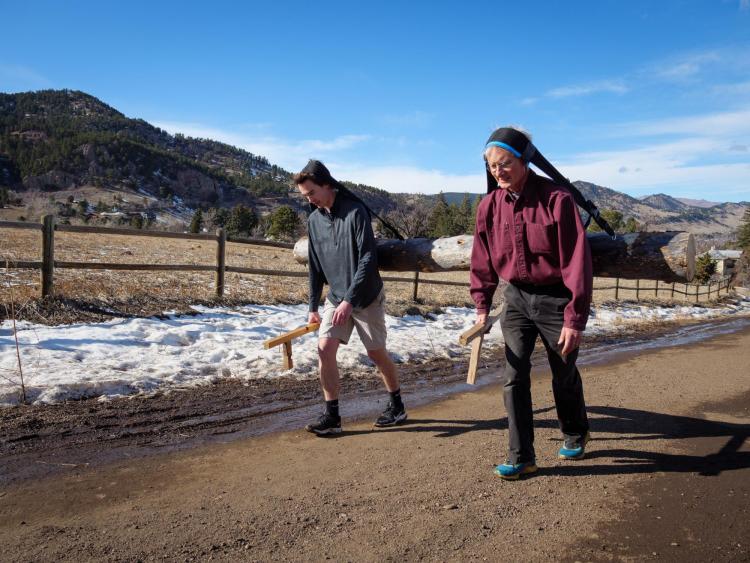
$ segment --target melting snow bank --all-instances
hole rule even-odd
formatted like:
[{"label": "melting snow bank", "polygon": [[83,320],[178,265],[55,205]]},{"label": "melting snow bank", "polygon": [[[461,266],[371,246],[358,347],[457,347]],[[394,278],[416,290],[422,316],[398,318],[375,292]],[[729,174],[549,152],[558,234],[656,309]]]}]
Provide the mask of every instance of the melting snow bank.
[{"label": "melting snow bank", "polygon": [[[266,339],[305,324],[306,306],[267,306],[253,305],[234,309],[195,307],[195,316],[169,316],[165,319],[143,318],[110,321],[104,323],[49,326],[17,323],[21,360],[29,400],[35,403],[49,403],[92,397],[108,398],[212,383],[223,378],[250,379],[279,377],[282,373],[279,349],[264,350],[262,344]],[[468,351],[457,344],[458,334],[474,325],[475,310],[466,308],[446,308],[442,314],[426,319],[420,316],[387,317],[389,349],[397,362],[419,362],[436,357],[455,357]],[[593,308],[587,331],[590,336],[614,333],[638,323],[686,319],[711,319],[750,314],[750,300],[744,299],[714,307],[687,306],[665,307],[623,303],[615,306],[602,306]],[[11,322],[0,323],[0,406],[18,403],[19,387],[18,365]],[[293,348],[295,368],[290,372],[299,377],[316,376],[316,334],[309,334],[295,341]],[[340,365],[350,368],[371,363],[358,337],[353,336],[349,345],[339,349]],[[501,344],[502,337],[499,327],[494,327],[485,340],[490,345]]]}]

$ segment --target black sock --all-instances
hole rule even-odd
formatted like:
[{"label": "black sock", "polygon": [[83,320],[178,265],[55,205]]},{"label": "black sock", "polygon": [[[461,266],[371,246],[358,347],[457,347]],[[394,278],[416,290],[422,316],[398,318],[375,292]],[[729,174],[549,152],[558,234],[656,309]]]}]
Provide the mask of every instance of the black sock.
[{"label": "black sock", "polygon": [[339,413],[339,407],[338,400],[332,400],[328,401],[325,401],[326,409],[326,414],[327,414],[335,418],[340,418]]},{"label": "black sock", "polygon": [[390,393],[391,400],[394,406],[398,408],[403,408],[403,405],[404,406],[402,401],[400,392],[400,388],[395,391],[391,392]]}]

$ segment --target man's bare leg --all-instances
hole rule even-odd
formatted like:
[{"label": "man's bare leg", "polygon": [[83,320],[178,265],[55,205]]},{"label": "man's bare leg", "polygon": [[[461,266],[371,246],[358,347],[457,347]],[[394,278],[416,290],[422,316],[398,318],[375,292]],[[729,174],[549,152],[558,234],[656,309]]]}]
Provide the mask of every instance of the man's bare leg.
[{"label": "man's bare leg", "polygon": [[340,342],[337,338],[320,338],[318,344],[319,366],[319,375],[324,398],[327,401],[338,400],[340,388],[339,371],[337,365],[337,352]]},{"label": "man's bare leg", "polygon": [[396,366],[385,348],[383,348],[376,350],[368,350],[368,355],[376,365],[380,373],[386,388],[389,392],[393,392],[399,390],[399,380]]}]

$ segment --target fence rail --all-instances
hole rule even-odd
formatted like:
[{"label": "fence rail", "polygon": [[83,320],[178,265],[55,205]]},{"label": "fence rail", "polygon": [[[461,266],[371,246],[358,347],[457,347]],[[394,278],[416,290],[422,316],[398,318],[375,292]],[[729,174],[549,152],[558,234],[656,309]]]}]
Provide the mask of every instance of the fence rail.
[{"label": "fence rail", "polygon": [[[303,278],[309,276],[306,271],[273,270],[226,265],[226,242],[250,245],[292,249],[295,244],[239,237],[228,237],[223,229],[218,229],[215,234],[195,234],[102,227],[63,225],[56,225],[53,216],[47,214],[40,223],[0,221],[0,228],[38,230],[42,232],[42,261],[6,261],[5,266],[14,269],[41,269],[42,297],[54,294],[54,269],[67,269],[137,271],[192,271],[216,273],[215,292],[217,297],[223,297],[225,286],[225,273]],[[61,261],[54,260],[54,235],[55,231],[76,233],[118,235],[212,241],[217,242],[216,264],[210,265],[188,264],[151,264]],[[723,290],[727,293],[731,290],[730,277],[726,276],[717,282],[709,282],[707,291],[702,291],[700,285],[678,284],[685,287],[680,290],[674,282],[660,287],[660,282],[656,281],[654,287],[643,287],[639,279],[635,279],[635,286],[622,285],[622,278],[614,278],[614,286],[596,287],[594,291],[615,291],[615,300],[619,299],[621,291],[635,291],[637,301],[643,294],[653,291],[654,297],[659,297],[659,292],[667,292],[672,300],[677,295],[694,298],[697,303],[701,296],[708,296],[709,300],[715,291],[717,299]],[[413,284],[412,300],[417,301],[419,284],[468,287],[470,283],[446,280],[421,279],[418,271],[412,277],[382,276],[383,281]]]}]

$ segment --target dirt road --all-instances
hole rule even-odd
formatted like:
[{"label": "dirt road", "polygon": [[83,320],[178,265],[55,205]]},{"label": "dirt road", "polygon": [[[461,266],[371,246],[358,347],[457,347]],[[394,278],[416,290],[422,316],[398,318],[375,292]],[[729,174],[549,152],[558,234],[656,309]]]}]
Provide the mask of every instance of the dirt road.
[{"label": "dirt road", "polygon": [[0,493],[0,536],[4,561],[109,560],[314,560],[361,561],[406,560],[571,561],[637,559],[696,561],[750,559],[750,329],[693,345],[641,353],[613,364],[582,368],[594,438],[585,461],[559,462],[554,454],[560,445],[548,375],[540,373],[533,383],[539,475],[516,483],[500,482],[490,471],[503,457],[505,419],[497,384],[411,410],[409,425],[373,432],[369,421],[346,422],[344,434],[332,439],[315,438],[303,432],[284,432],[89,468],[70,467],[62,473],[5,487]]}]

